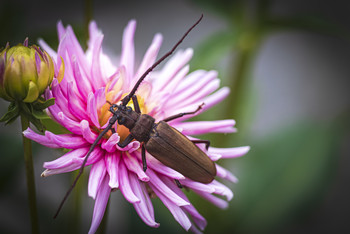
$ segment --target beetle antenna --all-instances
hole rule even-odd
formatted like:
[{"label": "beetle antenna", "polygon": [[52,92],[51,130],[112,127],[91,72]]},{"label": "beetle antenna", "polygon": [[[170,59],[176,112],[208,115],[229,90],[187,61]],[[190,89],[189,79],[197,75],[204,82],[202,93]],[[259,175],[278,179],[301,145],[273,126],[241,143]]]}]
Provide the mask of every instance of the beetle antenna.
[{"label": "beetle antenna", "polygon": [[102,131],[91,146],[80,168],[79,172],[74,181],[69,189],[66,193],[57,210],[53,218],[55,219],[58,215],[65,202],[73,189],[76,185],[77,182],[82,174],[83,174],[84,168],[91,153],[93,151],[97,144],[102,138],[112,127],[113,123],[110,121],[109,125]]},{"label": "beetle antenna", "polygon": [[126,96],[124,98],[122,101],[122,105],[126,106],[126,105],[130,100],[133,95],[134,95],[138,88],[141,83],[150,72],[156,67],[164,60],[174,52],[175,50],[182,42],[192,29],[197,26],[202,19],[203,18],[203,14],[201,14],[200,18],[189,28],[179,41],[175,44],[173,48],[159,59],[150,67],[147,69],[139,79],[135,85],[130,93]]}]

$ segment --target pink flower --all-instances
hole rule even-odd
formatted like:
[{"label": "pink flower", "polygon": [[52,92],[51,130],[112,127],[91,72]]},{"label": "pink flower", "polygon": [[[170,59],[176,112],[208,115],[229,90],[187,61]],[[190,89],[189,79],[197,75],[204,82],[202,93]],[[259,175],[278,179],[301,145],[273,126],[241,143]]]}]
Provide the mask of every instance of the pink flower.
[{"label": "pink flower", "polygon": [[[66,148],[72,150],[53,161],[44,163],[43,177],[73,171],[79,169],[91,145],[102,130],[106,126],[111,115],[107,101],[115,103],[130,92],[138,78],[155,62],[162,40],[162,35],[156,34],[140,65],[135,70],[134,47],[133,38],[137,23],[132,19],[124,30],[121,54],[118,62],[111,61],[102,50],[103,34],[98,30],[95,22],[90,23],[90,38],[87,51],[83,51],[71,27],[64,28],[61,21],[58,25],[59,45],[56,53],[45,42],[40,41],[41,46],[52,56],[59,67],[62,58],[65,64],[65,78],[59,83],[55,78],[51,90],[46,90],[46,98],[56,97],[55,105],[49,107],[48,111],[52,118],[72,133],[70,134],[56,135],[48,131],[43,135],[38,134],[28,128],[24,133],[25,136],[43,145],[53,148]],[[89,233],[95,233],[104,214],[110,191],[119,189],[126,199],[132,204],[142,220],[151,227],[158,227],[150,197],[156,195],[170,211],[176,220],[184,229],[199,232],[206,227],[206,219],[200,215],[174,180],[179,180],[181,184],[221,208],[226,208],[234,195],[229,188],[215,180],[208,184],[200,183],[187,178],[178,172],[162,164],[150,154],[146,153],[148,170],[144,173],[142,166],[140,142],[134,140],[124,148],[120,148],[117,143],[124,140],[129,133],[125,126],[115,126],[116,133],[109,132],[96,147],[87,161],[86,166],[92,165],[88,185],[88,194],[96,201]],[[176,52],[163,67],[149,74],[136,92],[142,112],[152,116],[158,121],[174,114],[196,110],[200,104],[205,103],[200,113],[222,101],[229,94],[229,89],[225,87],[218,90],[220,82],[215,71],[198,70],[189,74],[189,62],[193,53],[192,48]],[[182,122],[194,115],[187,115],[168,123],[193,140],[189,135],[196,135],[208,133],[231,133],[235,131],[234,120],[200,121]],[[248,152],[249,147],[223,148],[210,147],[206,152],[204,145],[198,145],[213,162],[221,158],[232,158],[242,156]],[[233,182],[237,181],[236,177],[217,164],[217,177]],[[215,195],[224,196],[225,200]]]}]

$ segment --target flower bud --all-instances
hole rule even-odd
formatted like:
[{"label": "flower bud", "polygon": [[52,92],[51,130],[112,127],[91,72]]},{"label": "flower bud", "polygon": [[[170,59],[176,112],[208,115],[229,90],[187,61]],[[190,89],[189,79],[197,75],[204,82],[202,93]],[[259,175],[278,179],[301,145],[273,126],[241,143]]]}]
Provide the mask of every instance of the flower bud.
[{"label": "flower bud", "polygon": [[28,47],[28,39],[26,39],[23,44],[11,47],[8,44],[5,49],[0,52],[0,96],[6,100],[12,102],[17,101],[31,103],[37,100],[44,91],[52,82],[54,75],[54,65],[50,56],[44,51],[43,51],[38,47],[34,45]]}]

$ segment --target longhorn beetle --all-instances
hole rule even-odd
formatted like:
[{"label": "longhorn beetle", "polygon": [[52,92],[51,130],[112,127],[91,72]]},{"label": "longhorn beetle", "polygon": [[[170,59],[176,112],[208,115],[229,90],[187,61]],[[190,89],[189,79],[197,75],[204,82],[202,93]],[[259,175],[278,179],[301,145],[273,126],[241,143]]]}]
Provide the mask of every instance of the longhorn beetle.
[{"label": "longhorn beetle", "polygon": [[[198,107],[196,111],[181,113],[169,117],[155,124],[155,119],[149,115],[141,113],[137,98],[135,94],[139,86],[148,74],[166,58],[171,55],[188,34],[202,19],[203,15],[191,26],[183,36],[174,46],[171,50],[158,60],[150,67],[145,72],[139,79],[129,94],[124,97],[119,104],[111,104],[109,111],[113,114],[109,121],[108,125],[99,135],[91,146],[82,164],[78,174],[70,188],[63,199],[54,217],[56,218],[69,194],[75,186],[82,173],[88,158],[98,143],[102,138],[113,126],[117,121],[119,125],[123,125],[129,129],[130,133],[123,142],[117,142],[118,146],[124,148],[134,139],[142,143],[141,149],[142,155],[143,170],[146,171],[147,167],[146,158],[146,150],[153,156],[165,165],[177,171],[187,177],[195,181],[203,183],[210,183],[216,175],[216,169],[215,165],[204,152],[195,145],[197,143],[205,143],[208,150],[209,145],[209,141],[201,140],[197,140],[191,141],[181,133],[166,123],[170,121],[185,115],[194,114],[200,110],[204,103]],[[134,110],[127,105],[131,99],[134,105]],[[181,187],[180,181],[175,180],[178,186]]]}]

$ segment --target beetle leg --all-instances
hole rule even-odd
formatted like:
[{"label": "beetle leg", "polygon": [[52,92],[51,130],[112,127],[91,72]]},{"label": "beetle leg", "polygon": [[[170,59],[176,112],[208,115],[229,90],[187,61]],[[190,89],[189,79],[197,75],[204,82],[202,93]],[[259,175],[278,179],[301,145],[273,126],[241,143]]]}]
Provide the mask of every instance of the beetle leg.
[{"label": "beetle leg", "polygon": [[134,106],[134,108],[136,113],[141,114],[141,112],[138,101],[136,95],[134,95],[133,94],[132,99]]},{"label": "beetle leg", "polygon": [[191,142],[195,143],[194,144],[203,143],[206,145],[206,149],[207,151],[210,145],[210,141],[206,140],[191,140]]},{"label": "beetle leg", "polygon": [[144,146],[144,145],[143,143],[141,148],[142,156],[142,162],[143,166],[143,170],[145,173],[147,169],[146,154],[146,150]]},{"label": "beetle leg", "polygon": [[119,142],[117,143],[119,147],[123,148],[127,146],[134,138],[130,133],[122,143]]},{"label": "beetle leg", "polygon": [[162,121],[167,122],[168,122],[175,119],[182,117],[185,115],[194,114],[200,110],[201,110],[203,105],[205,104],[203,102],[195,111],[189,112],[180,113],[166,118]]},{"label": "beetle leg", "polygon": [[181,189],[183,188],[182,184],[178,181],[180,180],[175,179],[175,182],[177,186]]}]

